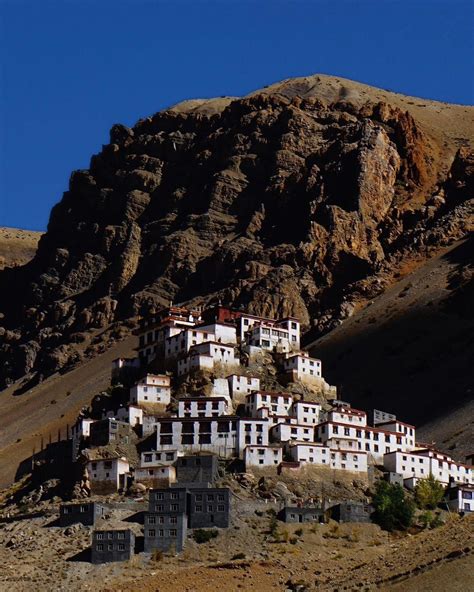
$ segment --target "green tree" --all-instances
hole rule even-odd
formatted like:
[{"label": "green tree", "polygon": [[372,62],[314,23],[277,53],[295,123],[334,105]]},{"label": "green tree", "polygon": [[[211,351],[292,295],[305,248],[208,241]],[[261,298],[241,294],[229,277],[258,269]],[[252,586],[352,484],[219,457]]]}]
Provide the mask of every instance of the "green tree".
[{"label": "green tree", "polygon": [[420,508],[434,510],[442,500],[445,491],[443,485],[430,473],[428,478],[420,480],[416,486],[415,491],[415,497],[417,504]]},{"label": "green tree", "polygon": [[374,508],[372,519],[383,528],[390,531],[404,529],[412,525],[415,508],[414,503],[406,496],[402,487],[397,484],[389,484],[387,481],[379,480],[376,485],[372,501]]}]

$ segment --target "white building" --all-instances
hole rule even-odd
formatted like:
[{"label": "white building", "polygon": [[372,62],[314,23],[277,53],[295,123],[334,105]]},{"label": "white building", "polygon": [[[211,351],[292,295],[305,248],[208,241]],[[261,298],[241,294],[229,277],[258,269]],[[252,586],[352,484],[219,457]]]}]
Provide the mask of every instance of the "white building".
[{"label": "white building", "polygon": [[256,391],[258,392],[253,392],[246,396],[246,413],[251,417],[257,417],[257,411],[261,408],[268,408],[270,415],[288,416],[289,412],[294,400],[292,395],[288,393],[264,391]]},{"label": "white building", "polygon": [[359,417],[355,416],[352,424],[348,423],[338,423],[331,421],[323,422],[316,427],[316,440],[332,448],[338,448],[346,450],[355,450],[367,452],[369,462],[373,464],[382,464],[384,461],[384,455],[393,451],[411,450],[406,436],[402,433],[392,432],[369,426],[357,425]]},{"label": "white building", "polygon": [[252,418],[240,418],[237,424],[237,454],[239,458],[243,458],[244,449],[249,445],[260,446],[267,446],[269,443],[269,420],[264,418],[260,419]]},{"label": "white building", "polygon": [[87,461],[86,465],[88,477],[91,485],[91,491],[95,494],[100,494],[113,492],[127,487],[126,476],[129,473],[130,469],[128,460],[124,457],[118,458],[99,458]]},{"label": "white building", "polygon": [[462,463],[457,462],[447,455],[432,449],[423,449],[410,452],[405,452],[395,451],[384,455],[384,467],[386,470],[398,473],[402,475],[405,481],[405,485],[410,487],[416,485],[416,480],[426,478],[431,474],[442,484],[447,485],[450,481],[461,484],[474,484],[472,468]]},{"label": "white building", "polygon": [[271,323],[261,323],[253,326],[247,337],[247,342],[249,346],[257,347],[264,350],[280,352],[289,352],[291,349],[290,337],[288,331]]},{"label": "white building", "polygon": [[139,338],[139,344],[137,349],[141,360],[150,361],[156,357],[164,355],[166,339],[179,333],[183,330],[194,326],[201,320],[200,311],[170,306],[142,320],[139,329],[135,332]]},{"label": "white building", "polygon": [[112,379],[118,377],[123,370],[132,369],[136,370],[136,369],[140,368],[140,358],[117,358],[112,361]]},{"label": "white building", "polygon": [[301,400],[297,401],[294,401],[288,415],[295,418],[297,423],[302,425],[306,424],[314,426],[320,422],[322,413],[322,407],[320,404],[313,402]]},{"label": "white building", "polygon": [[322,365],[320,359],[311,358],[307,352],[299,352],[288,356],[284,361],[283,359],[283,367],[292,382],[302,382],[310,385],[321,384],[322,380]]},{"label": "white building", "polygon": [[181,398],[178,402],[178,417],[182,418],[197,417],[217,417],[228,414],[229,408],[228,400],[224,397],[204,397],[191,397]]},{"label": "white building", "polygon": [[293,461],[298,462],[302,464],[315,465],[336,470],[342,470],[350,472],[367,473],[367,453],[360,451],[353,451],[337,449],[332,449],[328,447],[313,443],[299,442],[292,442],[288,444],[287,450]]},{"label": "white building", "polygon": [[227,377],[229,388],[230,395],[232,399],[240,399],[251,393],[260,389],[260,381],[259,377],[243,376],[235,374],[232,374]]},{"label": "white building", "polygon": [[227,345],[212,341],[208,341],[195,346],[190,351],[188,355],[178,359],[177,366],[177,375],[181,376],[195,370],[208,371],[213,371],[217,369],[228,370],[235,369],[240,366],[240,362],[239,358],[235,356],[235,350],[233,345]]},{"label": "white building", "polygon": [[166,451],[152,451],[142,452],[140,456],[140,467],[150,467],[166,465],[174,465],[179,455],[177,450],[168,450]]},{"label": "white building", "polygon": [[217,342],[216,335],[212,332],[205,328],[199,329],[195,327],[191,329],[183,329],[178,333],[165,339],[165,358],[176,358],[183,354],[187,354],[192,347],[206,342],[213,341]]},{"label": "white building", "polygon": [[160,375],[148,374],[138,381],[130,390],[130,403],[138,405],[149,404],[161,404],[167,406],[170,402],[171,396],[170,377],[166,375]]},{"label": "white building", "polygon": [[402,438],[404,442],[405,450],[411,450],[415,448],[416,444],[416,431],[415,426],[399,421],[396,420],[392,421],[381,422],[377,423],[377,427],[391,432],[395,432],[402,435]]},{"label": "white building", "polygon": [[449,487],[446,491],[443,505],[449,509],[449,510],[461,513],[470,512],[474,512],[474,485],[465,484],[463,485],[457,485],[453,487]]},{"label": "white building", "polygon": [[270,432],[271,440],[274,442],[286,442],[292,440],[296,441],[313,442],[315,441],[314,430],[314,426],[284,423],[278,423],[270,428]]},{"label": "white building", "polygon": [[145,467],[141,465],[135,469],[134,478],[135,482],[141,483],[149,487],[169,487],[171,484],[176,482],[176,471],[175,467],[169,464],[153,464],[148,463]]},{"label": "white building", "polygon": [[154,424],[156,432],[156,451],[165,451],[176,450],[181,453],[211,452],[222,458],[229,458],[237,456],[237,430],[238,418],[231,416],[224,416],[216,418],[212,417],[206,418],[158,418]]},{"label": "white building", "polygon": [[214,340],[219,343],[232,344],[237,344],[237,338],[236,329],[235,325],[219,322],[213,322],[213,323],[197,325],[195,328],[198,331],[205,332],[210,335],[214,335]]},{"label": "white building", "polygon": [[269,341],[270,344],[265,344],[265,349],[271,349],[271,343],[273,341],[273,347],[279,343],[278,339],[285,339],[289,346],[288,350],[298,350],[300,347],[300,324],[297,318],[288,317],[278,320],[271,319],[248,314],[242,314],[237,320],[237,335],[240,342],[242,343],[246,342],[250,344],[251,336],[255,327],[259,325],[263,325],[271,330],[272,326],[277,332],[280,328],[284,333],[281,335],[268,333],[269,340],[265,336],[265,341]]},{"label": "white building", "polygon": [[348,405],[336,405],[326,413],[326,420],[338,423],[345,424],[363,426],[367,426],[367,417],[366,412],[352,408]]},{"label": "white building", "polygon": [[75,424],[71,427],[72,451],[72,460],[74,463],[77,459],[81,443],[90,436],[90,426],[95,420],[90,418],[78,418]]},{"label": "white building", "polygon": [[279,465],[282,461],[283,455],[283,451],[282,447],[266,446],[254,446],[250,445],[245,447],[244,452],[244,461],[246,469],[253,467],[262,467]]}]

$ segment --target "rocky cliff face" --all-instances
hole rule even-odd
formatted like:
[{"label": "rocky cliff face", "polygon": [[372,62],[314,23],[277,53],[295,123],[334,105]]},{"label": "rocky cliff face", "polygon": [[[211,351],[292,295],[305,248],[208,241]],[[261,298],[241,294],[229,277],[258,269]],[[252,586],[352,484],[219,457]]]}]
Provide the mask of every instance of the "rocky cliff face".
[{"label": "rocky cliff face", "polygon": [[0,373],[4,384],[30,372],[52,372],[77,360],[78,353],[70,344],[83,340],[84,333],[139,316],[170,301],[203,303],[218,300],[265,315],[296,315],[313,333],[329,328],[350,312],[355,300],[382,291],[389,271],[412,253],[426,253],[465,235],[472,221],[473,155],[466,147],[456,151],[451,141],[441,145],[438,137],[398,105],[369,98],[350,101],[350,93],[334,97],[289,83],[239,99],[184,104],[139,121],[132,130],[119,124],[110,131],[110,143],[91,160],[90,170],[73,172],[68,190],[52,211],[47,232],[41,239],[35,259],[23,268],[3,271],[0,276],[4,290],[0,293],[1,334]]}]

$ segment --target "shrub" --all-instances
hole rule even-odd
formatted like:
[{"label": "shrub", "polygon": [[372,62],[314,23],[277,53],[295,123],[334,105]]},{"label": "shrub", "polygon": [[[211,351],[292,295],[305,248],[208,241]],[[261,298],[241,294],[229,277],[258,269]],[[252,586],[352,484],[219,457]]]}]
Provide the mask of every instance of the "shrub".
[{"label": "shrub", "polygon": [[377,482],[373,499],[374,512],[372,516],[373,521],[380,525],[384,529],[390,531],[408,528],[413,523],[414,509],[414,503],[406,496],[402,487],[397,484],[390,484],[382,480]]},{"label": "shrub", "polygon": [[439,515],[434,514],[430,511],[426,511],[419,516],[420,524],[425,528],[432,528],[430,529],[436,528],[444,524]]},{"label": "shrub", "polygon": [[423,509],[434,510],[441,501],[444,495],[444,487],[431,473],[427,479],[420,480],[416,486],[415,491],[415,498],[418,506]]},{"label": "shrub", "polygon": [[275,512],[271,512],[273,513],[269,513],[269,531],[270,535],[274,538],[278,538],[278,521]]},{"label": "shrub", "polygon": [[232,556],[231,561],[238,560],[242,560],[246,558],[246,555],[243,553],[239,553]]},{"label": "shrub", "polygon": [[193,537],[195,541],[199,544],[205,543],[218,536],[218,531],[214,529],[212,530],[196,529],[194,532]]},{"label": "shrub", "polygon": [[304,529],[300,528],[295,531],[295,535],[300,536],[303,534],[303,530]]},{"label": "shrub", "polygon": [[160,562],[163,558],[163,552],[157,549],[153,550],[151,558],[153,562]]}]

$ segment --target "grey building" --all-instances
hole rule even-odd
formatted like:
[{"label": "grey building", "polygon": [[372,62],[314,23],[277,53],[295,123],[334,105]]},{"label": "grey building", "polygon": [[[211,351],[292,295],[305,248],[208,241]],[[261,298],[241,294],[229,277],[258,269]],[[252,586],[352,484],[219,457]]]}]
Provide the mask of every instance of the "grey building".
[{"label": "grey building", "polygon": [[90,425],[90,444],[96,446],[104,446],[110,443],[128,443],[130,435],[131,427],[129,423],[109,418],[104,420],[96,421]]},{"label": "grey building", "polygon": [[135,541],[135,537],[132,531],[128,529],[126,530],[95,530],[92,535],[91,562],[95,564],[129,560],[134,555]]},{"label": "grey building", "polygon": [[187,518],[184,512],[171,514],[152,512],[147,512],[144,518],[144,552],[149,553],[156,549],[165,552],[181,552],[184,546],[187,530]]},{"label": "grey building", "polygon": [[371,522],[370,517],[374,509],[368,504],[356,501],[349,501],[340,503],[329,508],[330,517],[335,520],[341,522],[358,522],[360,523]]},{"label": "grey building", "polygon": [[374,409],[368,412],[368,419],[369,425],[375,426],[381,423],[383,423],[396,420],[396,415],[377,409]]},{"label": "grey building", "polygon": [[81,523],[87,526],[91,526],[95,525],[96,521],[102,517],[105,511],[103,506],[94,502],[85,502],[81,503],[60,504],[60,512],[59,523],[62,528],[76,523]]},{"label": "grey building", "polygon": [[149,494],[149,512],[153,512],[161,514],[173,514],[186,513],[187,505],[187,490],[184,488],[164,488],[151,490]]},{"label": "grey building", "polygon": [[231,493],[228,488],[204,488],[200,489],[196,488],[188,492],[188,524],[189,528],[202,528],[211,527],[228,528],[230,520],[230,503]]},{"label": "grey building", "polygon": [[218,475],[218,460],[216,456],[211,454],[205,455],[193,455],[178,457],[175,465],[177,482],[211,484],[215,481]]},{"label": "grey building", "polygon": [[324,511],[318,507],[300,507],[286,506],[278,514],[279,519],[287,523],[293,523],[324,522]]},{"label": "grey building", "polygon": [[388,471],[383,474],[384,480],[391,484],[397,484],[401,486],[402,488],[404,485],[404,478],[402,474],[396,472],[392,472]]}]

